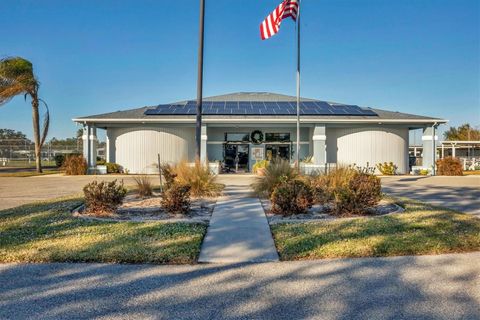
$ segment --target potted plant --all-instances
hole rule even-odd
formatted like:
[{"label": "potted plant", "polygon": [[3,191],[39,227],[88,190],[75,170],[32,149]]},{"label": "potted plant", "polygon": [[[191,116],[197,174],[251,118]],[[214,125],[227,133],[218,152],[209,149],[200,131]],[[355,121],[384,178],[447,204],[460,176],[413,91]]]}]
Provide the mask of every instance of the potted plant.
[{"label": "potted plant", "polygon": [[264,176],[265,174],[265,170],[269,163],[269,161],[267,160],[260,160],[262,161],[257,161],[253,166],[253,172],[258,175],[260,176]]}]

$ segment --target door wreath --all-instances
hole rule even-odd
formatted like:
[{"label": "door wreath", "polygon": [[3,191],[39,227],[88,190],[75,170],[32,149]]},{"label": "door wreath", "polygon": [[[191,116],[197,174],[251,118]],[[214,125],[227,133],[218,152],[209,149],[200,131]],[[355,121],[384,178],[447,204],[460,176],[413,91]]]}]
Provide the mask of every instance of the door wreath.
[{"label": "door wreath", "polygon": [[261,130],[256,130],[251,133],[251,139],[254,144],[261,144],[263,142],[264,136]]}]

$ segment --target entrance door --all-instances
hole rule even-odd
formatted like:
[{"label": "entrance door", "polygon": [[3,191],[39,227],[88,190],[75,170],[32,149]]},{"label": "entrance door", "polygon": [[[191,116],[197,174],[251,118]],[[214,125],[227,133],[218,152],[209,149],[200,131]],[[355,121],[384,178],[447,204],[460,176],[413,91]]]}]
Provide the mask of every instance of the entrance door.
[{"label": "entrance door", "polygon": [[277,159],[290,160],[290,145],[288,144],[267,144],[266,147],[266,158],[271,161]]},{"label": "entrance door", "polygon": [[249,144],[224,144],[224,161],[226,169],[230,172],[248,172],[249,168]]}]

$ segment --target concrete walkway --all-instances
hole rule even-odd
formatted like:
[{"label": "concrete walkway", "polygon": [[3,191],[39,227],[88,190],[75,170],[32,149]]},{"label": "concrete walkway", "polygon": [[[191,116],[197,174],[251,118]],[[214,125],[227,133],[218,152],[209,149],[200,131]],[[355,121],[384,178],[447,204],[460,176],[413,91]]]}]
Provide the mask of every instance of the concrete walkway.
[{"label": "concrete walkway", "polygon": [[409,257],[350,259],[222,265],[214,264],[173,266],[94,264],[0,264],[0,319],[181,319],[217,319],[228,320],[251,319],[320,319],[324,320],[387,319],[403,320],[420,319],[429,320],[480,319],[480,253]]},{"label": "concrete walkway", "polygon": [[248,185],[238,184],[237,185],[233,179],[225,189],[225,195],[219,199],[214,210],[207,233],[202,245],[199,262],[206,263],[228,263],[253,262],[278,261],[278,256],[267,220],[259,200],[252,194],[252,190]]}]

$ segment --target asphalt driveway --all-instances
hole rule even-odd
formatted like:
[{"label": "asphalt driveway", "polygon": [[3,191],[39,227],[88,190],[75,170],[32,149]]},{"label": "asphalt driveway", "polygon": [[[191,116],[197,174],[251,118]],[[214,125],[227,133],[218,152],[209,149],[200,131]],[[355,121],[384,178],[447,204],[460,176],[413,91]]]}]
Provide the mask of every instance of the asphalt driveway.
[{"label": "asphalt driveway", "polygon": [[480,319],[480,253],[453,255],[333,260],[255,264],[174,266],[86,264],[36,264],[20,265],[12,264],[0,265],[0,319],[224,319],[450,319]]},{"label": "asphalt driveway", "polygon": [[132,176],[114,176],[110,175],[98,176],[91,175],[87,176],[66,176],[62,174],[54,174],[49,175],[28,177],[0,177],[0,210],[6,209],[33,202],[80,193],[86,184],[94,180],[103,180],[110,181],[115,179],[124,180],[125,185],[135,184]]},{"label": "asphalt driveway", "polygon": [[426,177],[412,176],[393,176],[391,177],[382,177],[383,192],[396,196],[407,197],[432,204],[475,215],[480,217],[480,176],[455,176],[451,177],[443,176]]},{"label": "asphalt driveway", "polygon": [[[0,177],[0,210],[6,209],[33,202],[81,193],[84,186],[88,183],[94,180],[103,181],[101,180],[110,181],[116,179],[124,181],[125,185],[132,185],[135,183],[131,175],[108,175],[70,176],[66,176],[62,174],[53,174],[49,175],[28,177]],[[225,184],[244,185],[248,185],[254,181],[254,175],[220,175],[218,181]],[[159,184],[158,178],[154,175],[150,176],[154,184]]]}]

